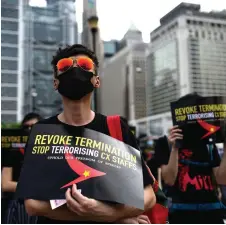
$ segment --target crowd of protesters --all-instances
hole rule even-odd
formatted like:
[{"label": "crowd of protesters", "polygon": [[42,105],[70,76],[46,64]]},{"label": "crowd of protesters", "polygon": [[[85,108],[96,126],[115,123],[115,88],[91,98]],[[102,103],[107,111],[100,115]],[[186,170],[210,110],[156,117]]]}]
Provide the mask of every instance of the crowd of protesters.
[{"label": "crowd of protesters", "polygon": [[[170,129],[169,134],[158,139],[155,145],[155,152],[154,157],[147,157],[147,164],[156,178],[159,182],[169,200],[169,213],[168,217],[169,223],[181,224],[186,223],[210,223],[219,224],[223,223],[225,206],[226,164],[226,144],[221,150],[223,155],[220,157],[216,144],[210,141],[208,145],[202,142],[190,149],[185,149],[177,147],[177,140],[183,140],[182,130],[179,127],[175,126]],[[2,223],[106,223],[151,223],[148,216],[142,214],[151,210],[157,202],[153,187],[155,182],[145,164],[142,164],[143,172],[144,194],[144,211],[131,207],[114,205],[88,198],[84,196],[74,187],[65,193],[67,204],[56,210],[52,210],[48,201],[42,201],[35,199],[28,199],[18,200],[14,199],[14,195],[19,177],[24,155],[13,150],[10,154],[5,154],[2,163]],[[54,89],[58,91],[61,96],[64,107],[63,112],[50,118],[44,120],[37,114],[33,113],[26,115],[22,122],[22,128],[28,132],[35,123],[44,124],[58,124],[69,125],[80,128],[84,127],[109,135],[106,125],[106,116],[96,113],[91,110],[91,99],[93,90],[100,87],[100,80],[98,74],[98,61],[94,53],[82,45],[74,45],[66,48],[58,50],[52,62],[54,74]],[[128,124],[122,119],[120,120],[123,137],[123,141],[127,144],[139,149],[134,136],[129,130]],[[195,98],[197,95],[189,95],[188,98]]]}]

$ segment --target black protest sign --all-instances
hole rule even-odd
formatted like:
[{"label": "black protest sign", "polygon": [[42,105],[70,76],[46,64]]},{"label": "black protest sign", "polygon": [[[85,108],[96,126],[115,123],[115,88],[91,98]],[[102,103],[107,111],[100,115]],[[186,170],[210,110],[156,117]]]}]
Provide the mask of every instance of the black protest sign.
[{"label": "black protest sign", "polygon": [[99,200],[121,203],[143,209],[144,205],[143,177],[142,172],[141,156],[139,151],[113,138],[101,133],[88,129],[81,128],[79,131],[75,127],[60,125],[52,125],[36,124],[32,129],[26,149],[26,154],[23,167],[18,185],[17,194],[18,198],[26,199],[30,198],[42,200],[60,199],[64,199],[67,188],[74,184],[78,187],[85,196]]},{"label": "black protest sign", "polygon": [[134,126],[129,126],[130,129],[134,136],[136,137],[136,127]]},{"label": "black protest sign", "polygon": [[17,149],[24,148],[28,139],[28,133],[22,129],[2,129],[1,132],[2,132],[1,139],[1,148],[4,149]]},{"label": "black protest sign", "polygon": [[189,99],[184,100],[180,100],[171,103],[171,110],[173,122],[174,125],[178,125],[183,131],[184,136],[178,147],[191,147],[201,142],[205,142],[207,143],[211,141],[218,143],[224,142],[225,138],[226,130],[226,97],[217,97],[197,97]]}]

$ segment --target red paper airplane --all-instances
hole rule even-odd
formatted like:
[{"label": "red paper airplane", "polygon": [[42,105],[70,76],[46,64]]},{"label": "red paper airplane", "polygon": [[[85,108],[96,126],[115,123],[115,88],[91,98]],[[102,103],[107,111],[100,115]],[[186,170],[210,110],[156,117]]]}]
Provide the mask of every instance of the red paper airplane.
[{"label": "red paper airplane", "polygon": [[25,149],[21,148],[19,150],[24,156],[24,150]]},{"label": "red paper airplane", "polygon": [[61,189],[72,185],[88,179],[100,176],[103,176],[107,174],[100,171],[94,169],[86,165],[77,159],[76,158],[73,154],[67,153],[65,153],[65,157],[69,166],[70,166],[73,171],[79,175],[79,177],[65,185],[61,187]]},{"label": "red paper airplane", "polygon": [[220,127],[212,125],[213,124],[208,124],[208,123],[202,120],[198,120],[198,122],[205,130],[210,131],[204,135],[201,139],[203,139],[218,131],[220,128]]}]

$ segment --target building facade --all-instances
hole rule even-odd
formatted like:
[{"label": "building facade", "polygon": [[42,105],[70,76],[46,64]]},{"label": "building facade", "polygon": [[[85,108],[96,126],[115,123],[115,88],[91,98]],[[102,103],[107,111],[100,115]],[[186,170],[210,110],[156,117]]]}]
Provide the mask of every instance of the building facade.
[{"label": "building facade", "polygon": [[28,0],[23,6],[24,16],[24,35],[23,39],[24,59],[24,81],[23,85],[24,93],[24,107],[23,109],[24,113],[31,111],[37,112],[45,118],[58,113],[61,109],[61,100],[59,95],[53,88],[53,70],[51,63],[52,58],[58,48],[77,43],[78,39],[77,24],[75,20],[75,0],[46,0],[47,4],[46,7],[31,7]]},{"label": "building facade", "polygon": [[[101,113],[108,115],[118,114],[124,117],[128,120],[137,119],[146,116],[147,109],[146,108],[146,92],[145,88],[146,76],[146,63],[145,52],[148,47],[145,43],[142,42],[142,35],[140,31],[133,29],[129,29],[122,40],[118,43],[119,49],[117,53],[109,59],[105,61],[103,72],[103,76],[101,80]],[[137,38],[137,34],[139,34],[139,38]]]},{"label": "building facade", "polygon": [[182,3],[160,19],[160,26],[151,33],[151,44],[147,56],[147,113],[148,117],[129,122],[137,127],[138,133],[145,133],[149,135],[162,135],[167,133],[172,124],[170,109],[170,102],[177,100],[180,97],[192,92],[196,92],[203,96],[226,96],[226,11],[218,12],[210,12],[208,13],[200,11],[200,5],[184,3]]},{"label": "building facade", "polygon": [[169,103],[184,95],[192,92],[196,92],[203,96],[226,96],[226,88],[225,90],[226,81],[226,11],[205,13],[200,11],[200,5],[192,4],[182,3],[166,15],[160,21],[161,25],[151,33],[151,46],[148,55],[148,106],[148,115],[156,115],[162,113],[170,112],[170,105]]},{"label": "building facade", "polygon": [[46,7],[39,7],[31,6],[29,0],[3,0],[1,6],[1,18],[2,26],[1,31],[2,39],[1,43],[2,69],[2,81],[1,85],[2,89],[2,122],[9,123],[16,122],[20,122],[24,114],[33,111],[37,112],[44,117],[48,117],[58,112],[61,108],[61,101],[59,96],[53,88],[53,70],[51,66],[52,57],[55,53],[59,46],[63,47],[69,44],[77,43],[77,24],[75,20],[75,0],[46,0]]},{"label": "building facade", "polygon": [[2,0],[1,3],[1,118],[3,123],[7,123],[20,121],[22,112],[22,100],[21,102],[22,94],[21,79],[22,73],[21,62],[20,60],[22,52],[20,40],[21,27],[22,5],[22,0]]},{"label": "building facade", "polygon": [[115,40],[110,40],[112,41],[103,41],[104,51],[104,60],[106,60],[110,58],[114,55],[119,51],[119,41]]}]

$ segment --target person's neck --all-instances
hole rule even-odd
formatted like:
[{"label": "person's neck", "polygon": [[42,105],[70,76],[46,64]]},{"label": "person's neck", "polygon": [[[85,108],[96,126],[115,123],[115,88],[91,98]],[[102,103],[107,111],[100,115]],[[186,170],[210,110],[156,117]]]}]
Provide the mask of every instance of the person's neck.
[{"label": "person's neck", "polygon": [[91,103],[90,98],[85,98],[81,100],[77,101],[73,101],[69,99],[65,98],[63,98],[63,103],[64,109],[62,113],[58,115],[58,119],[62,122],[70,125],[77,126],[83,126],[90,123],[94,118],[95,117],[95,113],[91,110],[90,103]]}]

